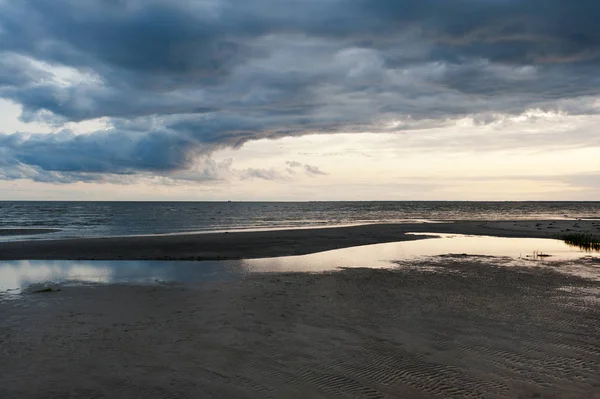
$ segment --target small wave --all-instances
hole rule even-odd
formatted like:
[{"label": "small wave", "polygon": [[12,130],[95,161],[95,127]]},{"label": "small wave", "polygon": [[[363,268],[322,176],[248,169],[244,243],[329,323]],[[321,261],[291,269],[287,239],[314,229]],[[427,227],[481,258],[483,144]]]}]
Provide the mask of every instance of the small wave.
[{"label": "small wave", "polygon": [[15,228],[11,229],[0,229],[0,236],[15,236],[30,235],[45,234],[57,232],[61,231],[60,229],[40,228],[35,229],[23,228]]}]

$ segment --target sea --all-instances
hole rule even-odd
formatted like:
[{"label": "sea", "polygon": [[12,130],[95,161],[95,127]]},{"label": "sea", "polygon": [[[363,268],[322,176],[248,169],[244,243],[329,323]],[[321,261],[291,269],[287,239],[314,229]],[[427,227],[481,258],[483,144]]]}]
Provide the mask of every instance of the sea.
[{"label": "sea", "polygon": [[0,233],[15,229],[55,229],[59,231],[38,235],[14,235],[0,234],[0,240],[43,239],[145,235],[229,231],[250,231],[274,229],[290,229],[382,223],[393,223],[414,222],[421,223],[463,220],[579,219],[600,219],[600,202],[469,202],[435,201],[359,202],[60,202],[6,201],[0,203]]}]

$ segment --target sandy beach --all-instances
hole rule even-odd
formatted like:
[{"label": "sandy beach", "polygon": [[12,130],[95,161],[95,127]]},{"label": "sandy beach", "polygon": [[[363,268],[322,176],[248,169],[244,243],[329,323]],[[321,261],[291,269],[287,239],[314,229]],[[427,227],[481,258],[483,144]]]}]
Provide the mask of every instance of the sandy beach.
[{"label": "sandy beach", "polygon": [[204,284],[176,284],[152,286],[105,285],[86,287],[62,287],[61,291],[43,294],[28,294],[23,300],[0,302],[0,365],[0,398],[192,398],[205,397],[266,398],[400,397],[413,398],[447,397],[494,398],[600,398],[600,283],[537,268],[518,269],[491,265],[489,260],[445,257],[442,262],[424,261],[400,266],[398,270],[353,269],[321,274],[256,274],[235,282]]},{"label": "sandy beach", "polygon": [[53,260],[200,260],[258,258],[305,254],[354,246],[411,240],[421,238],[405,234],[412,232],[428,232],[517,237],[555,238],[563,234],[580,232],[600,234],[600,221],[590,220],[550,220],[546,221],[465,221],[447,223],[377,224],[347,227],[289,230],[200,234],[180,234],[147,236],[24,241],[8,242],[0,243],[0,260],[38,259]]},{"label": "sandy beach", "polygon": [[[249,398],[436,398],[600,398],[600,282],[564,272],[585,261],[588,268],[599,268],[598,257],[554,264],[550,268],[539,262],[522,260],[517,267],[510,258],[449,254],[394,262],[396,268],[387,270],[364,267],[317,273],[249,273],[229,281],[162,283],[147,285],[109,284],[59,285],[51,292],[36,293],[31,288],[12,300],[0,300],[0,398],[187,398],[210,397]],[[289,255],[350,246],[424,238],[406,232],[462,233],[508,237],[554,237],[571,232],[596,232],[600,223],[595,221],[509,221],[392,225],[374,225],[325,229],[49,241],[9,242],[0,244],[1,259],[208,259]]]}]

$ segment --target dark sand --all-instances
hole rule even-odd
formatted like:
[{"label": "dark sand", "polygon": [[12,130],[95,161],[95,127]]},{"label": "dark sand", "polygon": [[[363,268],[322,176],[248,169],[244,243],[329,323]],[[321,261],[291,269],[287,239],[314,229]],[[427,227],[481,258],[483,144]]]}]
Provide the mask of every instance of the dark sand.
[{"label": "dark sand", "polygon": [[251,275],[240,281],[208,285],[193,285],[64,287],[58,292],[25,295],[21,300],[0,302],[0,398],[233,398],[428,398],[432,397],[485,398],[600,398],[600,283],[553,272],[543,268],[519,269],[491,265],[492,260],[448,256],[415,263],[396,271],[354,269],[322,274],[275,274]]},{"label": "dark sand", "polygon": [[591,232],[600,233],[600,221],[506,221],[496,222],[474,221],[462,221],[451,223],[414,224],[386,224],[331,228],[275,231],[243,232],[200,234],[189,234],[154,236],[24,241],[0,243],[0,260],[42,259],[51,260],[197,260],[255,258],[305,254],[353,246],[410,240],[417,237],[404,235],[408,232],[431,232],[488,235],[506,237],[521,237],[554,238],[561,234],[577,232]]}]

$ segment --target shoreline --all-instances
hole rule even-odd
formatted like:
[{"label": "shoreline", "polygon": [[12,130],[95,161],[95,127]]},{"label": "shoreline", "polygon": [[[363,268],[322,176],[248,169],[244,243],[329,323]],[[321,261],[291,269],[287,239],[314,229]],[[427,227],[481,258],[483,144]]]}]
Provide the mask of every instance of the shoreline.
[{"label": "shoreline", "polygon": [[407,235],[407,233],[432,233],[478,235],[523,238],[558,238],[560,234],[585,233],[600,234],[600,221],[590,220],[516,220],[512,221],[461,221],[437,223],[378,224],[338,227],[256,231],[248,232],[200,233],[146,236],[83,238],[47,240],[0,242],[0,260],[214,260],[263,258],[284,256],[301,255],[356,246],[423,239],[428,237]]}]

